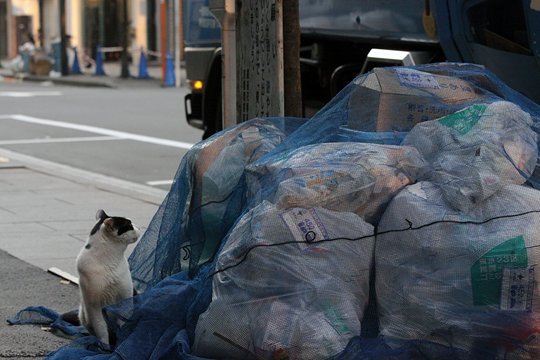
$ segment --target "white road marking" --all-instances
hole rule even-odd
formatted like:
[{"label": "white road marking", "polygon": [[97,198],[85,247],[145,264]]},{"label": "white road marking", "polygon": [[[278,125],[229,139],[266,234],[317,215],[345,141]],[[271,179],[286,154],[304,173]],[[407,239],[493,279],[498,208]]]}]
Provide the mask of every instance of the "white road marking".
[{"label": "white road marking", "polygon": [[39,91],[33,92],[11,91],[0,91],[0,97],[6,97],[25,98],[39,96],[59,96],[63,95],[62,92],[56,91]]},{"label": "white road marking", "polygon": [[171,185],[173,182],[173,180],[157,180],[155,181],[150,181],[146,182],[146,184],[152,186],[167,185]]},{"label": "white road marking", "polygon": [[77,142],[96,141],[117,140],[121,140],[117,137],[105,136],[97,136],[95,137],[79,137],[57,138],[42,138],[28,139],[12,140],[8,140],[0,141],[0,146],[5,145],[13,145],[36,144],[59,143]]},{"label": "white road marking", "polygon": [[114,137],[121,139],[126,139],[172,147],[186,149],[190,149],[194,144],[183,142],[136,134],[87,125],[76,124],[60,121],[44,119],[18,114],[14,114],[12,115],[0,115],[0,119],[10,119],[18,121],[42,125],[76,130]]}]

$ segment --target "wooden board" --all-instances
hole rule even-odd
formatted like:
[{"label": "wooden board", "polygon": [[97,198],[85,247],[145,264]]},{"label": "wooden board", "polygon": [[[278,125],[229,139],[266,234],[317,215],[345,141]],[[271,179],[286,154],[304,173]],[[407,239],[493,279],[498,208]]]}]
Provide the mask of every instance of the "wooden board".
[{"label": "wooden board", "polygon": [[55,267],[52,267],[47,270],[47,271],[66,280],[67,280],[74,284],[79,285],[79,279],[76,277],[62,270]]}]

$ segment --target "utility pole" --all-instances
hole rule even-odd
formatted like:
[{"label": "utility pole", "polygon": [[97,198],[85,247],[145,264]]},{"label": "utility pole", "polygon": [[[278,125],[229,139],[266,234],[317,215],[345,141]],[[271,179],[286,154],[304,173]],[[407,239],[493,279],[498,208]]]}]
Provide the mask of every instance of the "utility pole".
[{"label": "utility pole", "polygon": [[[301,99],[299,61],[299,50],[300,34],[298,18],[298,0],[210,0],[210,9],[220,22],[222,27],[223,91],[223,127],[227,128],[241,122],[257,117],[282,116],[286,115],[301,116]],[[284,30],[288,36],[294,37],[288,44],[287,70],[284,76]],[[285,76],[292,76],[291,89],[284,90]],[[284,11],[287,11],[288,21],[294,21],[298,24],[289,24],[284,28]],[[291,94],[287,114],[285,108],[286,95]]]},{"label": "utility pole", "polygon": [[302,117],[302,97],[301,82],[300,59],[300,33],[299,10],[299,0],[286,0],[283,4],[283,52],[284,74],[284,112],[285,116]]}]

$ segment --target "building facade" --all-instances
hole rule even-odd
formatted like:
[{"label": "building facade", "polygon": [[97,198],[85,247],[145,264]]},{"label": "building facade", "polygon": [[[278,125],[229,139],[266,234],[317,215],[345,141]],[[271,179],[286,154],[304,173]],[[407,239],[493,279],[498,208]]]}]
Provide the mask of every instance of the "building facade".
[{"label": "building facade", "polygon": [[[65,14],[65,31],[71,45],[78,48],[80,54],[95,57],[96,47],[113,48],[122,46],[124,26],[124,19],[127,19],[129,25],[128,42],[131,49],[135,51],[142,47],[145,49],[159,52],[161,46],[160,21],[163,17],[159,10],[165,7],[170,12],[174,5],[174,0],[0,0],[0,59],[12,58],[17,55],[19,46],[29,40],[33,40],[37,46],[51,53],[53,43],[60,41],[61,31],[61,5]],[[120,55],[118,51],[106,52],[106,59],[113,60],[117,59]],[[166,16],[166,21],[170,22],[170,16]],[[127,14],[123,13],[127,7]]]}]

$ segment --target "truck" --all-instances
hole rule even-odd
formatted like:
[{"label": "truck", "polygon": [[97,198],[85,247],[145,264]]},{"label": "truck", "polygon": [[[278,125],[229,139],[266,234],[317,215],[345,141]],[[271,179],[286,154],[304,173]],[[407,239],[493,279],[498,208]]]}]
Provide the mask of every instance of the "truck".
[{"label": "truck", "polygon": [[[299,0],[301,37],[300,59],[303,105],[303,116],[310,117],[356,76],[377,67],[393,65],[410,65],[446,61],[475,63],[484,65],[508,84],[536,102],[540,102],[540,33],[540,3],[535,0],[509,1],[495,0]],[[222,58],[220,25],[208,8],[208,0],[187,0],[184,5],[185,27],[185,66],[190,92],[184,99],[187,123],[204,130],[203,139],[222,129],[221,79]]]}]

